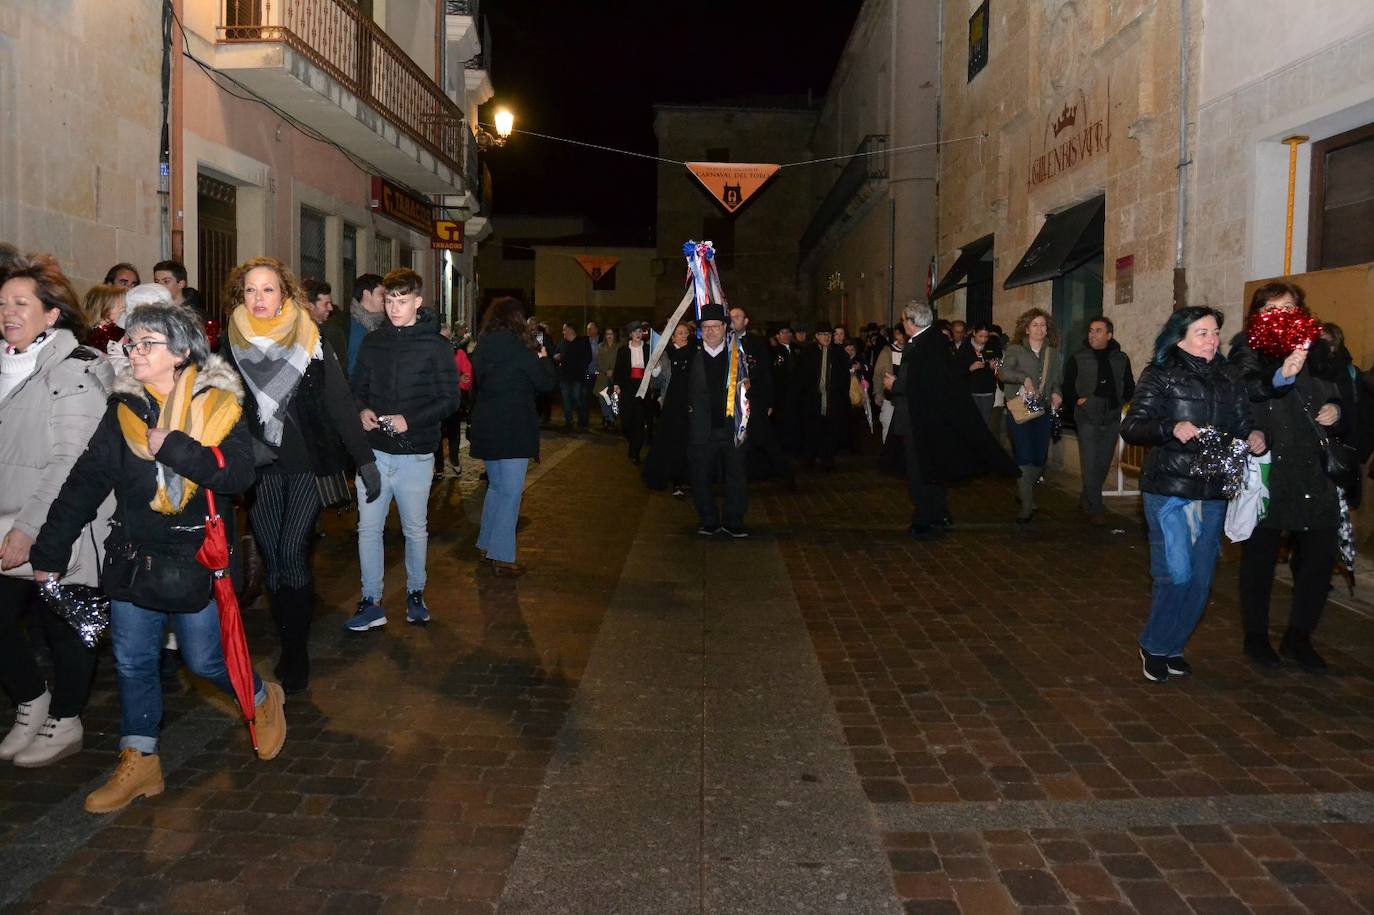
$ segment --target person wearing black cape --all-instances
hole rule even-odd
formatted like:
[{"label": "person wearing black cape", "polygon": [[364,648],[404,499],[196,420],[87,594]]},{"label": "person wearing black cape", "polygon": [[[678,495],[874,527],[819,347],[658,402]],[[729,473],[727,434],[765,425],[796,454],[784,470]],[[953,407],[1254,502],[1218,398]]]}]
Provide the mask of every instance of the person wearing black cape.
[{"label": "person wearing black cape", "polygon": [[903,310],[902,321],[909,338],[896,374],[888,374],[883,382],[895,407],[892,431],[902,438],[913,515],[909,531],[916,540],[929,540],[946,532],[952,524],[947,505],[946,485],[976,476],[994,474],[1014,479],[1020,473],[1013,459],[997,444],[968,392],[966,380],[959,377],[948,341],[942,334],[930,331],[934,316],[928,304],[913,300]]},{"label": "person wearing black cape", "polygon": [[687,459],[688,441],[688,420],[687,387],[688,361],[698,345],[690,323],[684,320],[674,328],[670,342],[663,352],[660,362],[668,376],[663,395],[660,415],[656,424],[657,432],[643,465],[642,478],[649,489],[662,490],[671,487],[673,496],[680,499],[685,495],[689,475]]}]

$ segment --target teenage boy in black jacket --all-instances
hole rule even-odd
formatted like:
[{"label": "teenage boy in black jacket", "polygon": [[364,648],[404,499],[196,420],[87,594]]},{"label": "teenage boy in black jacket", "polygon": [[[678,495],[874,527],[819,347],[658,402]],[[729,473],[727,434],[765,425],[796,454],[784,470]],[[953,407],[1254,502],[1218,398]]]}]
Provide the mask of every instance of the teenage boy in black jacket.
[{"label": "teenage boy in black jacket", "polygon": [[393,497],[396,502],[405,541],[407,621],[422,626],[431,618],[422,596],[426,580],[427,508],[434,467],[434,451],[440,440],[442,422],[459,407],[458,379],[451,347],[440,334],[433,310],[421,309],[422,278],[414,271],[403,267],[384,277],[386,323],[364,337],[350,382],[381,479],[380,498],[359,505],[358,541],[362,586],[358,611],[345,626],[359,633],[387,624],[382,606],[384,561],[383,530]]}]

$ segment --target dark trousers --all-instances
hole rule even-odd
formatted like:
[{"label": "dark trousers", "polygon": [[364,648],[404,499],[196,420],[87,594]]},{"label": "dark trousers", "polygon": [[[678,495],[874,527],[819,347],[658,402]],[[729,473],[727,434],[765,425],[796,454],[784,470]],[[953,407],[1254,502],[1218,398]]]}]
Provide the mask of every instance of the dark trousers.
[{"label": "dark trousers", "polygon": [[321,506],[314,477],[312,473],[280,474],[263,473],[259,476],[249,514],[253,534],[264,561],[267,590],[274,592],[281,588],[303,588],[313,583],[308,552]]},{"label": "dark trousers", "polygon": [[847,414],[835,411],[848,411],[847,400],[843,407],[833,404],[829,405],[830,415],[821,415],[818,409],[809,415],[803,429],[803,449],[808,462],[818,462],[822,468],[834,467],[834,460],[842,432],[843,422],[847,421]]},{"label": "dark trousers", "polygon": [[638,461],[645,442],[645,401],[622,388],[620,402],[620,413],[623,430],[627,438],[630,459]]},{"label": "dark trousers", "polygon": [[756,413],[751,413],[747,433],[746,446],[762,453],[767,460],[770,472],[777,477],[790,478],[794,472],[780,442],[774,422],[774,417],[767,415],[766,409]]},{"label": "dark trousers", "polygon": [[589,420],[588,387],[586,382],[581,380],[570,381],[564,380],[559,382],[563,412],[563,420],[565,428],[572,428],[574,412],[576,413],[578,427],[584,430],[588,428]]},{"label": "dark trousers", "polygon": [[441,428],[441,440],[434,453],[436,473],[442,471],[444,464],[443,456],[444,442],[447,441],[449,452],[449,462],[456,472],[460,468],[461,458],[461,431],[463,419],[463,413],[455,412],[443,421]]},{"label": "dark trousers", "polygon": [[927,527],[943,520],[948,512],[946,487],[941,484],[926,481],[922,476],[915,438],[910,435],[899,436],[902,443],[906,467],[909,498],[913,506],[912,525],[918,527]]},{"label": "dark trousers", "polygon": [[52,657],[55,679],[49,713],[52,717],[65,718],[80,715],[88,699],[97,658],[95,649],[89,649],[81,642],[73,628],[54,613],[39,599],[35,582],[31,579],[0,576],[0,686],[14,703],[28,702],[40,697],[48,686],[30,648],[30,640],[20,621],[25,617],[42,632]]},{"label": "dark trousers", "polygon": [[[734,528],[742,526],[748,500],[746,448],[734,446],[732,431],[727,429],[712,429],[708,442],[689,445],[689,469],[693,500],[702,526],[712,528],[723,525]],[[719,466],[722,475],[725,491],[723,520],[710,484]]]},{"label": "dark trousers", "polygon": [[[1327,600],[1331,575],[1338,551],[1338,529],[1290,532],[1290,545],[1295,554],[1294,585],[1288,627],[1309,635],[1316,629]],[[1257,526],[1244,544],[1241,558],[1239,587],[1245,633],[1250,634],[1268,634],[1272,586],[1283,534],[1281,530]]]},{"label": "dark trousers", "polygon": [[1102,487],[1114,456],[1120,432],[1120,411],[1114,411],[1115,417],[1103,423],[1080,420],[1077,425],[1078,444],[1081,468],[1082,484],[1081,500],[1084,508],[1091,513],[1100,514],[1105,510],[1102,495]]}]

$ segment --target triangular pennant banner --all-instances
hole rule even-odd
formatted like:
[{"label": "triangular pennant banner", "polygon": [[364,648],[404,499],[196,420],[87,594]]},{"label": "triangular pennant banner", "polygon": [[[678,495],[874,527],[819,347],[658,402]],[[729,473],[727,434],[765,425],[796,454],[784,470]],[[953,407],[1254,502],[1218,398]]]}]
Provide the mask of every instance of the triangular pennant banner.
[{"label": "triangular pennant banner", "polygon": [[734,213],[780,170],[780,166],[775,164],[690,162],[685,165],[696,178],[718,201],[730,213]]},{"label": "triangular pennant banner", "polygon": [[605,256],[576,255],[575,259],[594,282],[599,280],[618,264],[619,257]]}]

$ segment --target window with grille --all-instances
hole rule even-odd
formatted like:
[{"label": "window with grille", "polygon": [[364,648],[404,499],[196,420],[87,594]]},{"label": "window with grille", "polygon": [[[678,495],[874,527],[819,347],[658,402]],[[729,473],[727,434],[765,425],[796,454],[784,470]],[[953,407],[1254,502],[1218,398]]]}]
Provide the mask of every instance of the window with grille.
[{"label": "window with grille", "polygon": [[321,280],[325,279],[326,262],[325,219],[324,215],[302,207],[300,219],[300,252],[299,275],[301,280],[312,279]]},{"label": "window with grille", "polygon": [[394,267],[391,239],[381,235],[377,235],[374,242],[373,263],[373,272],[385,277]]},{"label": "window with grille", "polygon": [[343,227],[341,256],[342,264],[342,288],[349,289],[358,275],[357,252],[357,229],[353,226],[345,223]]}]

